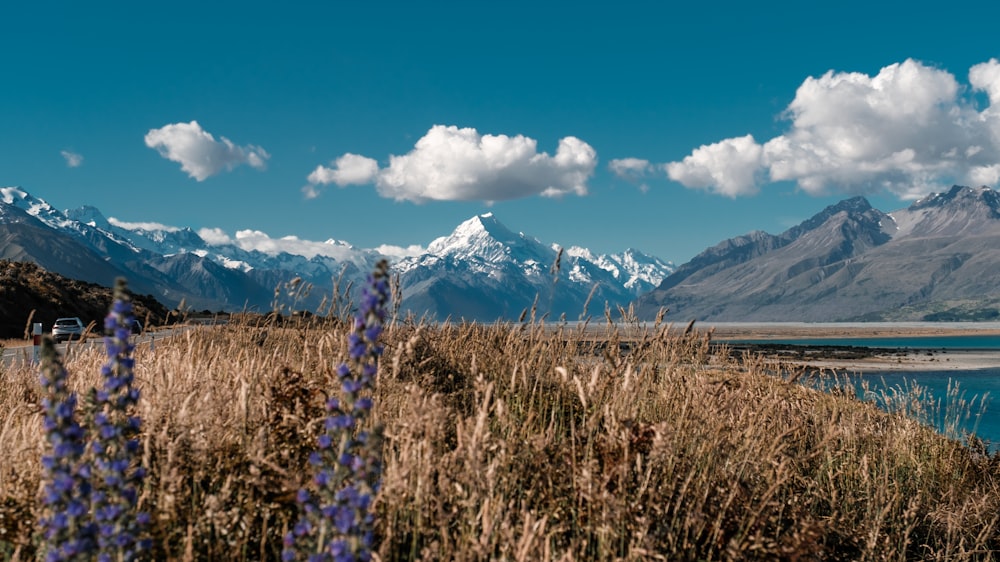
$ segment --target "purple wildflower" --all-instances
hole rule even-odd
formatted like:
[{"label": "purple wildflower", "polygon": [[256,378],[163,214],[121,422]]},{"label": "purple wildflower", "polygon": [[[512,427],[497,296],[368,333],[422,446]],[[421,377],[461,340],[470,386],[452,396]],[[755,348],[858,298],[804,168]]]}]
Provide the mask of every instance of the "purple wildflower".
[{"label": "purple wildflower", "polygon": [[41,361],[44,419],[43,425],[48,448],[42,459],[43,473],[43,514],[40,521],[44,559],[56,561],[89,560],[96,549],[96,527],[87,517],[91,493],[90,468],[83,460],[85,449],[85,432],[75,418],[77,400],[76,395],[68,391],[66,381],[68,375],[63,366],[51,338],[46,336],[42,341]]},{"label": "purple wildflower", "polygon": [[373,542],[375,517],[369,512],[374,497],[378,492],[381,473],[382,428],[363,429],[369,422],[372,406],[371,394],[374,388],[382,346],[376,342],[382,333],[389,299],[388,264],[384,260],[379,262],[369,278],[361,299],[361,304],[347,339],[349,361],[339,366],[336,373],[341,386],[339,398],[330,398],[326,405],[328,414],[317,442],[319,449],[310,455],[310,462],[317,470],[312,482],[318,489],[313,493],[300,493],[303,514],[293,533],[286,537],[282,557],[284,561],[303,560],[320,562],[370,560]]},{"label": "purple wildflower", "polygon": [[133,414],[141,394],[134,386],[134,347],[130,340],[132,326],[134,322],[131,303],[124,279],[118,279],[114,292],[114,302],[105,320],[105,345],[108,361],[101,370],[104,380],[103,390],[92,390],[89,398],[95,435],[90,447],[94,456],[95,488],[101,492],[93,497],[92,506],[100,531],[98,535],[99,559],[134,560],[148,547],[148,541],[143,539],[149,518],[146,514],[137,512],[138,489],[145,475],[145,470],[138,465],[140,446],[138,438],[142,420]]}]

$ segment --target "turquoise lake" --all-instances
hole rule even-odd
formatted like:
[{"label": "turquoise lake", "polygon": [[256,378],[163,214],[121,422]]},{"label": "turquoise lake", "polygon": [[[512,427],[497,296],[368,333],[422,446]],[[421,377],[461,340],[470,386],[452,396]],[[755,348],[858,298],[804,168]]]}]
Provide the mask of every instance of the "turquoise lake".
[{"label": "turquoise lake", "polygon": [[[931,400],[941,401],[941,409],[945,410],[944,402],[948,395],[949,385],[957,385],[959,397],[975,404],[970,417],[961,421],[959,428],[972,433],[991,444],[991,450],[1000,452],[1000,361],[995,368],[968,370],[864,372],[864,374],[850,376],[859,398],[879,402],[880,391],[891,389],[907,389],[917,385],[926,388]],[[818,346],[824,345],[917,350],[953,350],[1000,351],[1000,335],[946,335],[940,336],[821,338],[774,339],[760,340],[730,340],[734,343],[761,343]],[[865,396],[861,389],[862,382],[866,382],[873,392]],[[932,423],[940,430],[944,430],[942,418]]]},{"label": "turquoise lake", "polygon": [[[933,400],[940,401],[944,410],[944,402],[948,395],[949,385],[956,386],[958,397],[974,404],[969,418],[961,420],[960,428],[990,442],[992,451],[1000,451],[1000,367],[991,369],[909,372],[905,371],[883,372],[873,372],[852,376],[851,380],[854,384],[859,398],[879,402],[877,394],[886,389],[907,389],[917,385],[925,388]],[[875,395],[864,395],[861,390],[862,382],[867,382],[869,389],[875,391]],[[940,416],[933,424],[941,431],[945,420]]]}]

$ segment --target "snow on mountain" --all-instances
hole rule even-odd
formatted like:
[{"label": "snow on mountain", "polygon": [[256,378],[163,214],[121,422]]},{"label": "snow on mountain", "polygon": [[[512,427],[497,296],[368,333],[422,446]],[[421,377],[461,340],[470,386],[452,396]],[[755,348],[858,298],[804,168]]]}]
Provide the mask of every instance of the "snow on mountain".
[{"label": "snow on mountain", "polygon": [[77,209],[66,210],[64,214],[67,218],[87,225],[107,231],[111,231],[112,226],[97,207],[86,205]]},{"label": "snow on mountain", "polygon": [[161,255],[169,255],[204,248],[205,242],[189,228],[178,228],[155,223],[130,223],[111,218],[106,218],[100,210],[88,205],[75,209],[66,210],[64,214],[68,218],[78,223],[92,227],[128,243],[138,249],[146,250]]},{"label": "snow on mountain", "polygon": [[65,234],[82,242],[89,247],[102,252],[108,252],[120,257],[130,252],[134,253],[140,250],[126,238],[120,237],[109,231],[79,221],[53,207],[43,199],[35,197],[18,187],[2,187],[0,191],[0,202],[23,210],[49,227]]},{"label": "snow on mountain", "polygon": [[507,228],[491,213],[475,216],[457,226],[450,234],[433,240],[425,249],[384,246],[389,251],[356,248],[347,242],[332,237],[322,242],[303,240],[291,235],[275,239],[260,231],[240,230],[232,237],[218,229],[193,230],[150,222],[129,222],[107,217],[96,207],[86,206],[62,212],[18,187],[0,187],[0,218],[10,206],[36,218],[49,228],[78,241],[96,255],[172,304],[189,295],[188,301],[223,307],[266,306],[261,295],[272,295],[276,286],[298,276],[318,289],[316,301],[333,287],[335,280],[358,291],[377,260],[388,257],[403,286],[404,305],[409,301],[411,310],[440,318],[450,317],[491,320],[514,317],[535,300],[544,297],[541,306],[551,313],[577,314],[588,297],[623,305],[639,293],[656,286],[673,268],[672,264],[631,249],[620,254],[598,255],[574,245],[563,253],[558,268],[554,268],[560,248]]},{"label": "snow on mountain", "polygon": [[604,254],[596,255],[586,248],[573,246],[565,250],[566,255],[579,260],[587,261],[608,272],[625,287],[637,295],[657,287],[674,269],[673,263],[664,261],[635,249],[630,248],[619,254]]},{"label": "snow on mountain", "polygon": [[330,238],[324,242],[301,240],[293,236],[274,239],[259,231],[245,230],[237,232],[235,238],[224,237],[213,238],[211,244],[190,228],[182,228],[148,222],[126,222],[113,218],[107,219],[94,207],[88,206],[65,212],[70,217],[128,240],[137,247],[164,256],[191,253],[210,260],[226,268],[248,272],[252,270],[271,270],[284,271],[323,286],[329,285],[331,277],[340,272],[348,262],[360,270],[370,269],[381,256],[376,252],[358,249],[346,242]]},{"label": "snow on mountain", "polygon": [[0,191],[0,200],[4,203],[18,208],[37,218],[47,225],[53,228],[66,228],[72,221],[45,201],[34,197],[18,187],[2,187]]},{"label": "snow on mountain", "polygon": [[492,213],[486,213],[472,218],[462,223],[448,236],[437,238],[429,244],[426,253],[440,257],[449,257],[459,259],[473,258],[477,261],[493,264],[512,259],[523,263],[528,262],[537,263],[554,260],[556,253],[537,240],[522,233],[516,234],[500,223]]},{"label": "snow on mountain", "polygon": [[451,234],[434,240],[421,255],[400,260],[393,269],[402,276],[404,309],[408,300],[421,310],[441,318],[455,316],[471,319],[493,320],[499,316],[510,319],[539,299],[545,312],[573,317],[580,314],[588,298],[596,299],[594,303],[625,304],[643,290],[655,287],[671,271],[672,265],[634,250],[614,255],[596,255],[584,248],[572,247],[560,254],[559,245],[547,245],[522,233],[515,233],[500,223],[491,212],[462,222]]}]

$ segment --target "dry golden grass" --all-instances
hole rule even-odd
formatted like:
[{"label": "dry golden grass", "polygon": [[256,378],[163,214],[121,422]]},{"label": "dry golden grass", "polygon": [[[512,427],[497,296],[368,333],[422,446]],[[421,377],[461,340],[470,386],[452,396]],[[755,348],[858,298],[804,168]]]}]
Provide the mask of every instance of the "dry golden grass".
[{"label": "dry golden grass", "polygon": [[[383,486],[376,503],[381,560],[989,560],[1000,550],[1000,458],[949,440],[909,419],[884,413],[846,393],[823,392],[780,378],[780,367],[750,356],[738,362],[711,356],[705,335],[660,327],[610,326],[585,333],[572,328],[519,325],[394,326],[388,329],[374,411],[386,434]],[[336,387],[334,369],[345,355],[343,325],[303,324],[297,327],[237,325],[195,329],[137,352],[136,378],[142,390],[144,461],[149,470],[139,504],[152,514],[153,560],[276,560],[281,551],[281,535],[299,517],[293,494],[311,476],[306,460],[322,417],[325,394]],[[43,443],[35,372],[19,367],[0,375],[0,560],[30,560]],[[66,362],[77,390],[98,384],[101,350],[81,351]]]}]

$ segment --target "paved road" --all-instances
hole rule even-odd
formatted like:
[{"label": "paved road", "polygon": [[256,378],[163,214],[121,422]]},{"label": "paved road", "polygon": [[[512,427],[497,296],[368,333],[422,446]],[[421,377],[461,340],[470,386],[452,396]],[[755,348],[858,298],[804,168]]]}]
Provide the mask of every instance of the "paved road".
[{"label": "paved road", "polygon": [[[23,346],[4,348],[0,363],[0,367],[6,368],[15,365],[30,363],[33,359],[33,345],[28,344]],[[135,344],[147,343],[154,340],[158,342],[191,328],[187,326],[179,326],[142,334],[135,337]],[[68,346],[73,346],[73,349],[77,349],[81,346],[91,346],[98,345],[103,346],[103,338],[90,338],[84,341],[75,341],[56,344],[61,355],[66,356]]]}]

